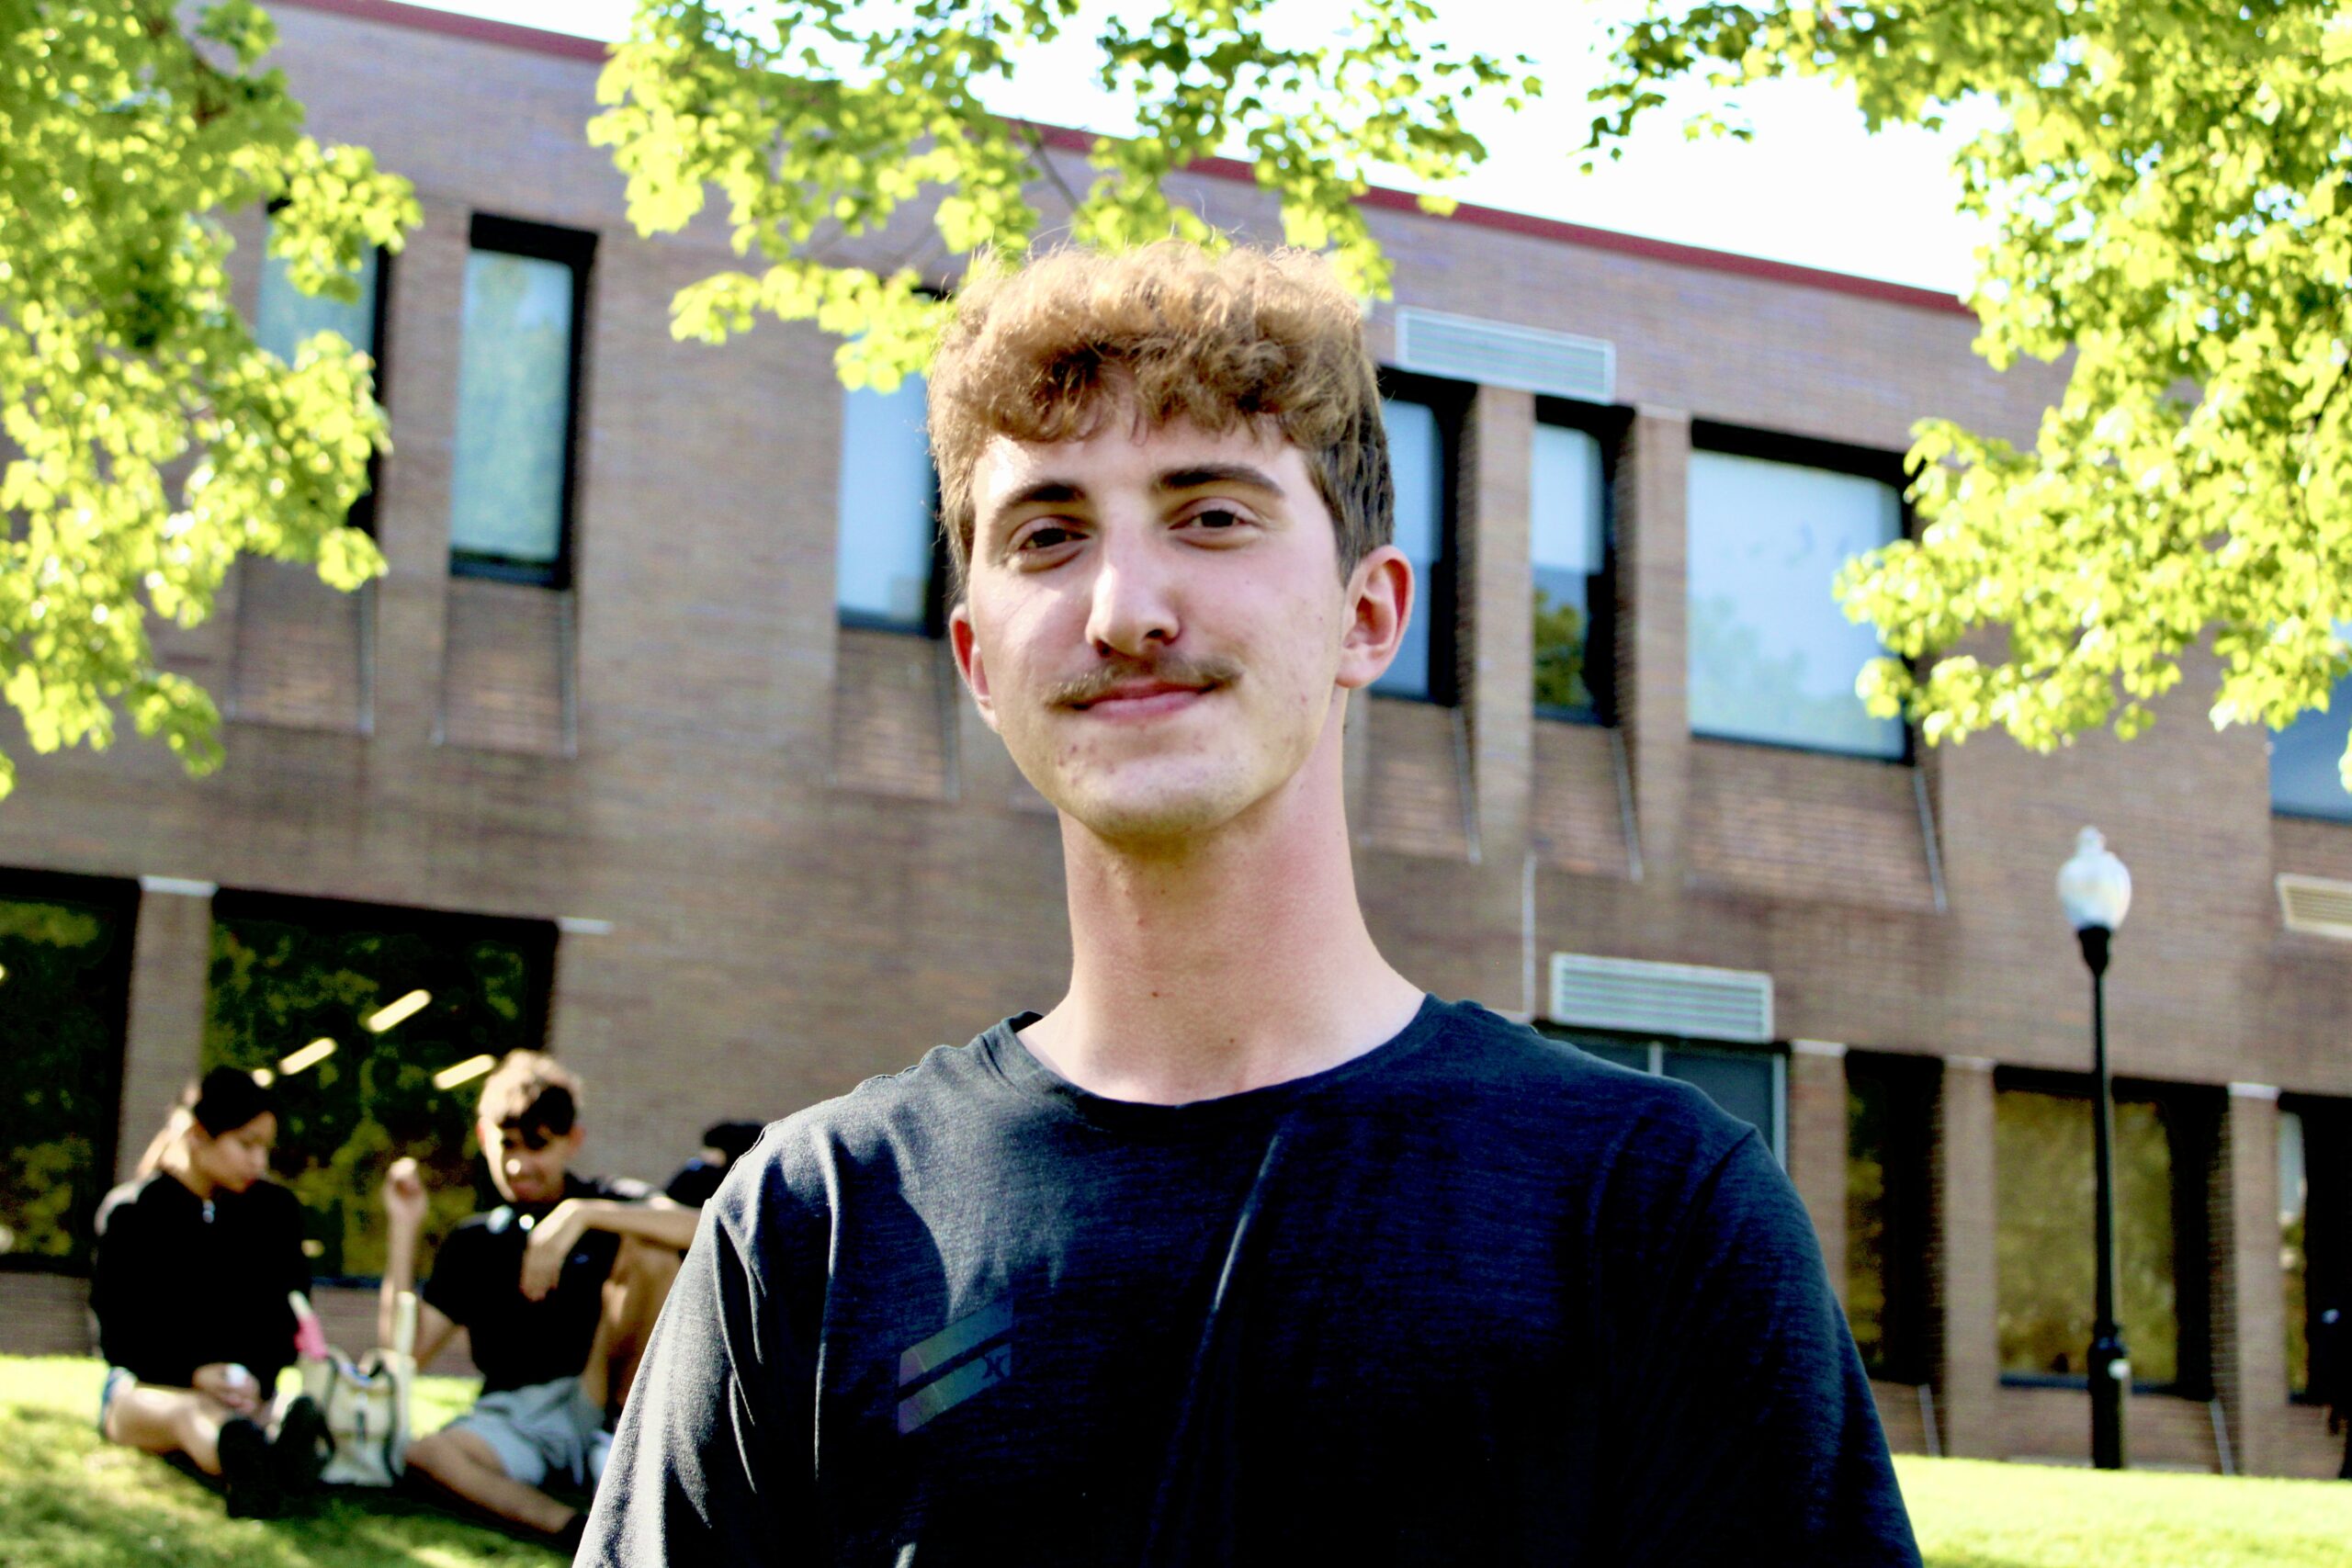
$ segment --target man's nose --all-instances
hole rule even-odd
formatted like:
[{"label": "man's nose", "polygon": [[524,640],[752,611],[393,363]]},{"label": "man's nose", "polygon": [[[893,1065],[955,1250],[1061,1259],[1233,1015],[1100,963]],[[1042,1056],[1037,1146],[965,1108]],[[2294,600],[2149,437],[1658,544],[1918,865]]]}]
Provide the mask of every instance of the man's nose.
[{"label": "man's nose", "polygon": [[1106,530],[1093,582],[1086,634],[1098,653],[1148,658],[1176,640],[1182,629],[1172,581],[1160,544],[1147,529],[1125,530]]}]

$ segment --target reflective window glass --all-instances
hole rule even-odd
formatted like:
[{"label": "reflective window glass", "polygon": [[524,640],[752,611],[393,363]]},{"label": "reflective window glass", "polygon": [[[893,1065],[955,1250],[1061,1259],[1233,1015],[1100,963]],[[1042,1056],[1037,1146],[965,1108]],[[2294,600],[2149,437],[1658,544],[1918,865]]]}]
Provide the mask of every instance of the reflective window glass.
[{"label": "reflective window glass", "polygon": [[1606,547],[1603,471],[1600,441],[1587,431],[1539,423],[1533,435],[1530,518],[1533,593],[1533,700],[1538,712],[1589,715],[1596,706],[1587,660],[1604,652],[1590,647],[1596,593],[1601,588]]},{"label": "reflective window glass", "polygon": [[1776,1058],[1767,1054],[1669,1047],[1663,1054],[1663,1074],[1697,1086],[1719,1107],[1759,1130],[1767,1145],[1778,1152]]},{"label": "reflective window glass", "polygon": [[[2035,1376],[2083,1376],[2092,1331],[2095,1268],[2093,1102],[2086,1097],[2004,1089],[1996,1093],[1996,1252],[1998,1348],[2004,1372]],[[2118,1309],[2137,1383],[2169,1386],[2180,1376],[2180,1314],[2176,1295],[2175,1167],[2171,1134],[2161,1105],[2120,1100],[2115,1105],[2116,1231],[2119,1255]]]},{"label": "reflective window glass", "polygon": [[2310,1357],[2307,1228],[2309,1187],[2302,1116],[2292,1110],[2280,1111],[2278,1122],[2278,1170],[2280,1243],[2288,1384],[2291,1393],[2303,1393],[2310,1388]]},{"label": "reflective window glass", "polygon": [[381,1274],[386,1237],[380,1191],[385,1168],[403,1155],[423,1166],[431,1201],[425,1240],[428,1249],[492,1191],[471,1133],[483,1074],[510,1049],[543,1049],[558,932],[552,924],[226,892],[216,897],[202,1065],[271,1069],[281,1118],[273,1168],[302,1202],[315,1273],[329,1278]]},{"label": "reflective window glass", "polygon": [[1793,464],[1700,450],[1690,457],[1688,491],[1690,724],[1694,734],[1888,758],[1903,756],[1906,740],[1901,720],[1872,718],[1853,691],[1860,668],[1882,651],[1873,628],[1849,622],[1831,592],[1834,577],[1847,560],[1898,539],[1902,527],[1901,500],[1894,487],[1870,479]]},{"label": "reflective window glass", "polygon": [[1445,471],[1442,433],[1436,411],[1423,403],[1391,397],[1383,400],[1383,415],[1389,448],[1395,496],[1395,545],[1412,563],[1415,573],[1415,603],[1402,645],[1394,662],[1372,690],[1385,695],[1428,698],[1432,693],[1431,655],[1433,588],[1443,546]]},{"label": "reflective window glass", "polygon": [[2352,677],[2335,684],[2327,709],[2307,712],[2271,738],[2269,769],[2272,810],[2290,815],[2352,819],[2352,795],[2341,782],[2340,764],[2352,733]]},{"label": "reflective window glass", "polygon": [[[85,897],[71,892],[0,900],[0,1250],[16,1265],[77,1269],[85,1264],[97,1205],[112,1182],[137,887],[97,884]],[[153,1128],[131,1132],[143,1139]]]},{"label": "reflective window glass", "polygon": [[1929,1166],[1936,1081],[1930,1071],[1906,1060],[1852,1054],[1847,1057],[1848,1114],[1846,1301],[1849,1323],[1864,1364],[1873,1376],[1914,1383],[1928,1378],[1933,1289],[1927,1268],[1930,1249],[1932,1173]]},{"label": "reflective window glass", "polygon": [[294,364],[300,344],[320,332],[333,332],[342,336],[356,352],[377,355],[376,326],[379,254],[372,248],[366,253],[357,275],[359,298],[349,302],[302,293],[290,281],[286,262],[265,252],[254,332],[257,344],[289,365]]},{"label": "reflective window glass", "polygon": [[476,247],[469,255],[465,283],[452,484],[451,544],[454,555],[551,576],[563,555],[571,408],[575,270],[566,263]]},{"label": "reflective window glass", "polygon": [[924,379],[915,375],[889,393],[857,388],[845,393],[838,517],[837,604],[843,621],[921,630],[925,624],[934,558],[935,487],[926,438]]}]

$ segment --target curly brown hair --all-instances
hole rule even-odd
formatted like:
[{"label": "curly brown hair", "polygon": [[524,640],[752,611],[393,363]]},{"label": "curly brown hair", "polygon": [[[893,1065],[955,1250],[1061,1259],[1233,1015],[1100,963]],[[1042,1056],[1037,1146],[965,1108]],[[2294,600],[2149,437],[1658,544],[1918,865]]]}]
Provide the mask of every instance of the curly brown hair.
[{"label": "curly brown hair", "polygon": [[1187,242],[1167,241],[1119,253],[1062,248],[1013,268],[983,256],[958,294],[928,383],[928,424],[958,598],[967,573],[977,518],[971,483],[980,451],[996,434],[1035,443],[1083,439],[1122,410],[1150,429],[1182,418],[1214,434],[1251,423],[1272,428],[1302,451],[1335,526],[1341,576],[1392,536],[1393,494],[1375,369],[1364,345],[1362,310],[1322,258],[1306,250],[1236,247],[1216,254]]},{"label": "curly brown hair", "polygon": [[531,1135],[540,1134],[561,1137],[572,1130],[584,1100],[581,1080],[547,1053],[519,1049],[508,1052],[483,1083],[477,1111],[479,1122]]}]

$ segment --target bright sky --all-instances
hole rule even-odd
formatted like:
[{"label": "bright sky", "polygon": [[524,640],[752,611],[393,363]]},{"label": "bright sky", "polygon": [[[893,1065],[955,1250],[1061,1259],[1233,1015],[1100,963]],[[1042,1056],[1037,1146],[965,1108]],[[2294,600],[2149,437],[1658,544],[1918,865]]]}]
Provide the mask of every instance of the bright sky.
[{"label": "bright sky", "polygon": [[[1596,75],[1606,20],[1623,0],[1575,6],[1447,0],[1449,38],[1458,50],[1532,54],[1548,93],[1518,118],[1493,107],[1470,121],[1491,152],[1488,162],[1448,193],[1470,202],[1652,237],[1956,292],[1970,278],[1982,229],[1956,213],[1957,182],[1948,165],[1961,136],[1905,130],[1869,136],[1857,111],[1836,88],[1815,81],[1770,84],[1742,95],[1741,104],[1757,133],[1751,142],[1684,138],[1680,108],[1704,101],[1696,94],[1653,115],[1617,164],[1586,176],[1569,160],[1588,118],[1582,95]],[[1116,134],[1129,124],[1118,102],[1097,90],[1088,71],[1091,39],[1082,30],[1024,62],[1001,107],[1038,119]],[[429,0],[440,8],[603,39],[623,35],[633,9],[632,0]],[[1329,0],[1295,0],[1304,14],[1337,13]]]}]

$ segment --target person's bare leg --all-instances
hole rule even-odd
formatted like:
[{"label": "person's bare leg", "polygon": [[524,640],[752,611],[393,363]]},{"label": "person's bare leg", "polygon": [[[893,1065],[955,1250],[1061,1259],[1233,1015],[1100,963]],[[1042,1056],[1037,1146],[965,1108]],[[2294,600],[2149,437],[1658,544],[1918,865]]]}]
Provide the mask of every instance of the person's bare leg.
[{"label": "person's bare leg", "polygon": [[553,1535],[561,1533],[579,1512],[534,1487],[508,1476],[489,1442],[464,1428],[451,1427],[422,1438],[407,1449],[407,1465],[424,1473],[455,1495],[503,1518]]},{"label": "person's bare leg", "polygon": [[676,1251],[632,1237],[624,1239],[605,1289],[602,1316],[582,1379],[582,1393],[594,1407],[606,1410],[626,1404],[662,1306],[683,1260]]},{"label": "person's bare leg", "polygon": [[116,1443],[158,1455],[183,1451],[201,1471],[217,1476],[221,1471],[217,1449],[220,1428],[235,1416],[224,1404],[197,1390],[135,1384],[119,1390],[108,1404],[106,1436]]}]

